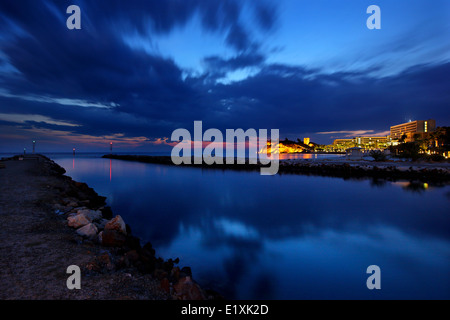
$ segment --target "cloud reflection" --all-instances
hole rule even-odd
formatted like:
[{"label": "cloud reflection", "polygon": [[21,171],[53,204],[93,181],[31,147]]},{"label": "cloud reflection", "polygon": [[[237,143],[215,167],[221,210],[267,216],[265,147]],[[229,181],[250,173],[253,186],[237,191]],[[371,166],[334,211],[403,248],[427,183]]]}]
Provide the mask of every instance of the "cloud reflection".
[{"label": "cloud reflection", "polygon": [[[121,214],[139,238],[153,243],[159,255],[181,259],[183,265],[191,265],[198,281],[220,287],[232,297],[245,298],[260,297],[295,298],[372,298],[365,287],[365,268],[371,264],[379,264],[385,272],[385,282],[391,289],[383,291],[382,298],[449,297],[448,272],[450,257],[450,222],[447,213],[448,200],[445,196],[449,187],[437,188],[418,194],[408,192],[390,183],[374,187],[370,180],[347,180],[323,177],[284,175],[264,179],[257,173],[183,168],[119,161],[113,161],[115,179],[111,184],[109,180],[110,159],[77,159],[77,167],[72,171],[72,158],[58,160],[75,180],[84,181],[108,198],[115,214]],[[418,284],[412,282],[413,277],[420,279]],[[266,290],[258,293],[258,287]]]}]

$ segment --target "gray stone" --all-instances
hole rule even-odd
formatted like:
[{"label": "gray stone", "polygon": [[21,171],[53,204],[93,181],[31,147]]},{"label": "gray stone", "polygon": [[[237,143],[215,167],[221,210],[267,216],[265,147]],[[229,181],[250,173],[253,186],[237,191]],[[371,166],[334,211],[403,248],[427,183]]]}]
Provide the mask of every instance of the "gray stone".
[{"label": "gray stone", "polygon": [[107,230],[114,230],[126,235],[127,234],[126,230],[126,226],[124,221],[123,220],[120,215],[117,215],[116,217],[112,219],[106,224],[104,229]]},{"label": "gray stone", "polygon": [[70,216],[67,218],[69,226],[75,228],[79,228],[91,223],[91,220],[83,214],[76,214],[78,215]]},{"label": "gray stone", "polygon": [[94,239],[97,235],[98,230],[97,230],[96,226],[92,223],[90,223],[82,227],[77,230],[77,233],[82,236],[90,239]]},{"label": "gray stone", "polygon": [[98,220],[102,219],[102,215],[101,211],[97,210],[83,209],[77,211],[77,214],[82,214],[86,216],[91,221]]}]

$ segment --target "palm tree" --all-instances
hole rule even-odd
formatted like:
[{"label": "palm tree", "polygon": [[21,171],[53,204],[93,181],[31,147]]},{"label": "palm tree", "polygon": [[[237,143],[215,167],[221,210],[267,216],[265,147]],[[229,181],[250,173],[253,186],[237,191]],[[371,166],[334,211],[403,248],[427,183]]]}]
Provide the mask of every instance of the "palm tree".
[{"label": "palm tree", "polygon": [[438,127],[435,131],[430,134],[430,140],[435,142],[435,147],[438,147],[444,143],[447,132],[446,132],[447,130],[446,129],[442,127]]}]

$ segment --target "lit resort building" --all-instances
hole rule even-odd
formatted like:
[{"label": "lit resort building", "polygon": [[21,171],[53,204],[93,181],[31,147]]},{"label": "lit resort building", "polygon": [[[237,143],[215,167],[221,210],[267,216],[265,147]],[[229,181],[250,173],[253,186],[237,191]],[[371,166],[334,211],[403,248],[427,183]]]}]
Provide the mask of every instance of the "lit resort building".
[{"label": "lit resort building", "polygon": [[396,125],[390,127],[390,136],[392,140],[399,140],[405,135],[406,137],[405,142],[409,142],[414,141],[414,136],[420,138],[424,138],[431,132],[435,131],[436,127],[436,122],[432,118],[428,120],[418,120]]},{"label": "lit resort building", "polygon": [[376,149],[384,149],[391,145],[396,145],[400,142],[411,142],[420,139],[424,139],[428,137],[429,133],[436,131],[436,121],[432,119],[428,120],[418,120],[396,125],[390,127],[390,135],[385,137],[367,136],[361,136],[348,139],[335,139],[333,143],[333,148],[336,150],[345,150],[354,147],[359,147],[367,150]]},{"label": "lit resort building", "polygon": [[[394,147],[404,142],[421,142],[421,147],[426,149],[432,145],[436,148],[444,148],[445,143],[442,137],[446,135],[447,129],[440,128],[436,129],[436,122],[433,118],[428,120],[418,120],[396,125],[390,127],[390,135],[386,136],[358,136],[351,138],[339,138],[334,140],[333,144],[329,145],[321,145],[311,142],[310,138],[297,139],[297,141],[292,141],[287,139],[280,141],[276,147],[272,148],[270,140],[266,146],[260,149],[258,153],[271,153],[272,150],[279,153],[300,153],[323,152],[329,152],[346,153],[348,158],[357,159],[362,157],[362,155],[367,154],[372,150],[378,150],[383,151],[390,147]],[[428,153],[433,152],[443,152],[439,151],[428,150]],[[442,153],[448,157],[448,150]],[[445,132],[439,135],[437,132]]]},{"label": "lit resort building", "polygon": [[355,147],[362,147],[366,149],[382,149],[387,147],[390,141],[389,137],[366,136],[360,136],[355,138],[347,139],[335,139],[333,143],[333,148],[340,150],[344,150],[348,148]]}]

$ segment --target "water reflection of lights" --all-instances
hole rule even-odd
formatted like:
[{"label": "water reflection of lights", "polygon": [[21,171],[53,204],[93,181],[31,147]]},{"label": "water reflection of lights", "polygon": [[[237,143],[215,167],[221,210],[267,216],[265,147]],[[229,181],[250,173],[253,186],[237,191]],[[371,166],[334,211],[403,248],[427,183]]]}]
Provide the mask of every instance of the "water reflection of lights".
[{"label": "water reflection of lights", "polygon": [[410,182],[403,181],[399,182],[392,182],[392,185],[401,187],[405,190],[412,191],[424,191],[429,189],[430,187],[428,183],[414,182]]}]

